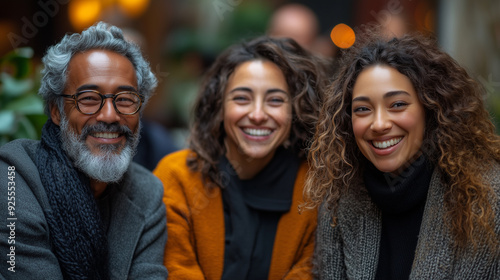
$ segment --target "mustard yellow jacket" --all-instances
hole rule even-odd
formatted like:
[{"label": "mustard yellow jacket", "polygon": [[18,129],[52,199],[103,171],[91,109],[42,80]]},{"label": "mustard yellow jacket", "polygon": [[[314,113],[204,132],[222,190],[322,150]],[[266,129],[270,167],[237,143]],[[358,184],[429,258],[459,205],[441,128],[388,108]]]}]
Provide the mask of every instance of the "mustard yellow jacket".
[{"label": "mustard yellow jacket", "polygon": [[[202,183],[200,172],[191,172],[185,163],[189,154],[194,152],[188,150],[184,150],[166,156],[160,162],[153,173],[164,183],[164,202],[166,206],[168,238],[165,251],[164,262],[168,270],[170,279],[202,279],[213,280],[220,279],[223,272],[225,236],[223,205],[221,193],[219,188],[206,189]],[[311,260],[314,247],[314,237],[316,226],[317,212],[312,210],[304,210],[299,214],[298,207],[302,202],[303,187],[308,167],[306,163],[301,163],[295,182],[292,205],[289,212],[284,214],[279,221],[275,240],[268,279],[312,279],[311,270]]]}]

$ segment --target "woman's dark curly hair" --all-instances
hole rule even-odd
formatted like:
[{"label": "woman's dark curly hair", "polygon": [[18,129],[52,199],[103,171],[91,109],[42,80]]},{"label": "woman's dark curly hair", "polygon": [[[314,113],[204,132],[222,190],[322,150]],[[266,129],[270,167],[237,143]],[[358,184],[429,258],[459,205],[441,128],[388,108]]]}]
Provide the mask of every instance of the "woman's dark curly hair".
[{"label": "woman's dark curly hair", "polygon": [[225,152],[224,140],[225,134],[222,117],[224,93],[229,79],[235,68],[245,62],[255,60],[263,60],[272,62],[280,68],[286,78],[292,100],[292,126],[289,139],[291,148],[300,158],[305,158],[305,149],[314,132],[312,128],[315,126],[319,112],[320,101],[322,100],[322,92],[327,85],[327,68],[324,62],[301,47],[291,39],[278,39],[264,36],[245,43],[234,45],[222,53],[207,72],[199,94],[194,107],[194,115],[189,142],[189,148],[195,152],[193,157],[187,159],[187,165],[194,171],[200,171],[204,180],[210,178],[213,182],[217,182],[217,163],[219,159]]},{"label": "woman's dark curly hair", "polygon": [[447,54],[439,49],[434,39],[420,34],[405,35],[401,38],[385,39],[378,35],[379,31],[373,28],[364,33],[363,38],[344,54],[341,68],[336,79],[325,92],[325,100],[322,106],[309,154],[311,168],[306,184],[305,191],[309,201],[308,206],[315,206],[325,201],[326,206],[331,210],[334,225],[336,221],[337,208],[340,197],[362,177],[363,166],[366,161],[355,141],[351,120],[352,91],[358,75],[365,69],[373,65],[386,65],[394,68],[410,79],[425,110],[425,133],[421,150],[439,169],[446,191],[445,196],[446,220],[455,238],[455,245],[463,247],[468,241],[475,245],[480,236],[487,236],[486,244],[494,244],[498,239],[494,232],[494,210],[492,206],[495,201],[491,186],[481,177],[492,164],[500,162],[500,141],[494,130],[490,117],[483,104],[484,89],[467,74],[466,70]]}]

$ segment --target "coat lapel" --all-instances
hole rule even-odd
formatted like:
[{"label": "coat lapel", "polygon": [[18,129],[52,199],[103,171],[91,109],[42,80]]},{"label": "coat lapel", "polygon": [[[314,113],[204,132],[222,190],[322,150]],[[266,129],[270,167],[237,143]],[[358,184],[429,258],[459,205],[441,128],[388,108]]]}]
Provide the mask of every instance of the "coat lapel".
[{"label": "coat lapel", "polygon": [[379,242],[381,238],[381,214],[379,210],[371,200],[365,187],[361,184],[357,184],[348,190],[347,199],[340,202],[341,209],[350,209],[350,211],[342,211],[339,215],[339,223],[342,236],[347,237],[343,240],[346,271],[348,279],[374,279],[378,263],[379,247]]},{"label": "coat lapel", "polygon": [[110,273],[112,279],[126,279],[129,272],[136,245],[137,244],[143,230],[144,226],[145,217],[137,206],[131,202],[125,194],[119,191],[116,192],[111,204],[111,218],[108,233],[108,244],[119,244],[119,246],[109,246]]},{"label": "coat lapel", "polygon": [[426,203],[421,227],[411,274],[409,279],[448,279],[452,266],[452,257],[454,253],[452,249],[452,245],[451,234],[448,229],[443,220],[444,212],[444,188],[441,186],[439,173],[436,168],[432,176]]},{"label": "coat lapel", "polygon": [[216,188],[208,190],[203,187],[193,198],[193,205],[192,209],[193,213],[192,219],[197,253],[200,265],[205,274],[206,279],[218,279],[222,278],[224,258],[225,238],[225,229],[223,208],[222,197],[220,189]]}]

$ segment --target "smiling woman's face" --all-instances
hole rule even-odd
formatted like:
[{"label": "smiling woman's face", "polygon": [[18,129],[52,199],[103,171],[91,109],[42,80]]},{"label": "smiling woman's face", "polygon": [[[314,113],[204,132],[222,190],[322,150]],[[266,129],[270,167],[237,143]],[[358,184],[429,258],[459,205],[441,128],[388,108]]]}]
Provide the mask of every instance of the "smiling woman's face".
[{"label": "smiling woman's face", "polygon": [[423,140],[425,128],[425,111],[410,80],[395,69],[386,65],[374,65],[363,70],[359,75],[354,85],[352,99],[352,126],[357,145],[365,157],[379,170],[383,172],[395,172],[418,154]]},{"label": "smiling woman's face", "polygon": [[272,158],[276,150],[289,136],[291,128],[292,116],[291,100],[287,83],[283,73],[278,66],[267,60],[252,60],[239,65],[229,78],[224,97],[223,109],[224,127],[226,134],[226,146],[232,159],[245,158],[246,160],[253,159],[252,164],[267,164]]}]

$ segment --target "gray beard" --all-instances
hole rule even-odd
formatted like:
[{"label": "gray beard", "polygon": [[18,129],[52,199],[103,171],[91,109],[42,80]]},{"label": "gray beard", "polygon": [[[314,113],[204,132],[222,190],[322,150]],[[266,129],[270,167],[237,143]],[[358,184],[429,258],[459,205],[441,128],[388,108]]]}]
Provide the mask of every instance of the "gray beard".
[{"label": "gray beard", "polygon": [[91,178],[101,182],[112,183],[120,181],[128,168],[136,151],[140,136],[141,123],[139,123],[139,128],[134,135],[127,126],[123,126],[123,130],[127,130],[126,137],[126,143],[121,152],[117,153],[122,144],[105,144],[99,146],[100,154],[96,155],[91,152],[84,141],[89,133],[85,133],[89,126],[84,127],[82,131],[82,135],[78,135],[70,129],[68,119],[63,115],[60,123],[62,147],[73,162],[74,166]]}]

